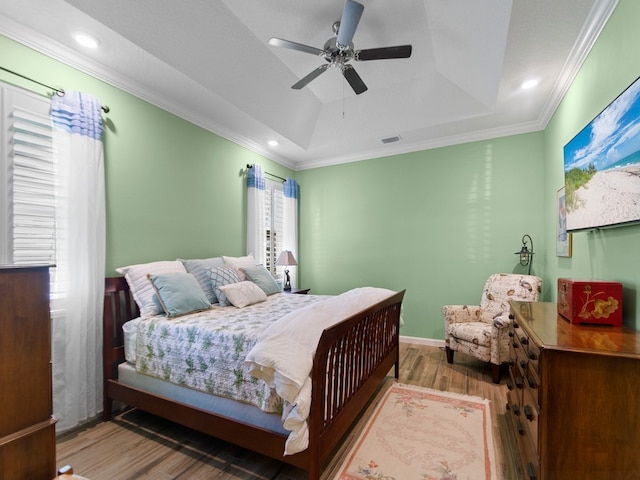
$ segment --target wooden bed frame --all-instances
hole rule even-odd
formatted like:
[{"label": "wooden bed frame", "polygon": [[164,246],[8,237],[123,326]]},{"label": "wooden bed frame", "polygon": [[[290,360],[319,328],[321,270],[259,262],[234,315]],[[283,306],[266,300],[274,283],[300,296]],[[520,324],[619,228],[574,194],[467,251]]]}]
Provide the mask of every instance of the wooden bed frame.
[{"label": "wooden bed frame", "polygon": [[212,413],[122,384],[118,380],[117,365],[125,361],[122,323],[139,316],[137,307],[130,294],[128,286],[123,277],[106,278],[105,290],[103,332],[104,406],[103,419],[108,422],[111,418],[113,401],[119,401],[193,429],[303,469],[309,472],[309,480],[318,480],[325,461],[350,427],[357,416],[367,404],[392,368],[397,380],[399,372],[399,332],[400,312],[404,291],[399,292],[388,299],[344,320],[323,332],[314,359],[312,374],[312,395],[309,419],[309,448],[294,455],[283,456],[285,436],[245,423]]}]

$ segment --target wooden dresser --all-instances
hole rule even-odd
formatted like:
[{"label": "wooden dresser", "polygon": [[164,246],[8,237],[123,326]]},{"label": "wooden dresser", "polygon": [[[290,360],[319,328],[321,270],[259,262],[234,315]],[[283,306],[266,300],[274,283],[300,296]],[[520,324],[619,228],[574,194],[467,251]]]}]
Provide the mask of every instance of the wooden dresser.
[{"label": "wooden dresser", "polygon": [[0,478],[27,480],[52,479],[56,476],[55,421],[52,415],[52,396],[49,295],[49,266],[30,267],[0,266],[0,405],[2,409],[0,416]]},{"label": "wooden dresser", "polygon": [[573,325],[557,314],[556,303],[535,302],[531,303],[511,301],[511,315],[514,319],[510,333],[512,337],[509,367],[507,417],[515,432],[526,480],[578,479],[583,480],[640,479],[640,335],[632,330],[607,326],[587,326]]}]

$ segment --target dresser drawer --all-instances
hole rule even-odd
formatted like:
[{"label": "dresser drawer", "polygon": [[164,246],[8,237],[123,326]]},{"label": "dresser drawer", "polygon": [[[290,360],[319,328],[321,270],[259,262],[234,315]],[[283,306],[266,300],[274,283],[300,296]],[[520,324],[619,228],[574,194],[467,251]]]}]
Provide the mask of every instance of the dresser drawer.
[{"label": "dresser drawer", "polygon": [[531,401],[539,410],[539,400],[540,380],[531,363],[531,361],[527,366],[526,372],[524,374],[524,379],[525,389],[531,397]]},{"label": "dresser drawer", "polygon": [[539,364],[541,352],[540,347],[534,343],[536,342],[529,342],[528,354],[529,360],[531,367],[536,374],[539,379],[540,376],[540,369]]},{"label": "dresser drawer", "polygon": [[523,424],[527,421],[520,416],[512,416],[509,423],[511,424],[515,436],[521,463],[524,474],[524,478],[527,480],[540,480],[538,473],[539,468],[537,452],[535,450],[530,436],[527,431],[525,424]]},{"label": "dresser drawer", "polygon": [[528,436],[533,447],[534,452],[538,453],[538,428],[539,408],[537,401],[534,397],[535,389],[525,388],[523,394],[521,418],[525,429],[527,438]]}]

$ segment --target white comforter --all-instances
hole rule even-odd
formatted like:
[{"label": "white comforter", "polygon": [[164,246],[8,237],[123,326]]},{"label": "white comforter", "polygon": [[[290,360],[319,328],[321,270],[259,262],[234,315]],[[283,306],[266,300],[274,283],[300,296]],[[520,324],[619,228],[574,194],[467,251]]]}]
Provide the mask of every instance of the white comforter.
[{"label": "white comforter", "polygon": [[310,374],[317,345],[324,329],[395,294],[393,290],[371,287],[364,287],[351,290],[332,298],[289,313],[267,328],[260,336],[257,343],[245,358],[251,375],[264,380],[269,385],[275,388],[277,392],[288,404],[283,413],[283,426],[291,432],[285,445],[285,455],[294,454],[308,448],[308,429],[307,420],[311,398],[311,389]]}]

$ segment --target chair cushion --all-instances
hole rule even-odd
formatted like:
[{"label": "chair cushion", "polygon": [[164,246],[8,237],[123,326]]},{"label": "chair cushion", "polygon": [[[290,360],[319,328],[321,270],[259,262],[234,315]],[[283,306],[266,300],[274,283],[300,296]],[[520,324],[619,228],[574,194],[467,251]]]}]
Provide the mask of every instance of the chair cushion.
[{"label": "chair cushion", "polygon": [[483,322],[469,322],[465,323],[461,323],[451,324],[448,328],[450,335],[460,340],[472,343],[476,345],[489,347],[491,344],[491,325]]}]

